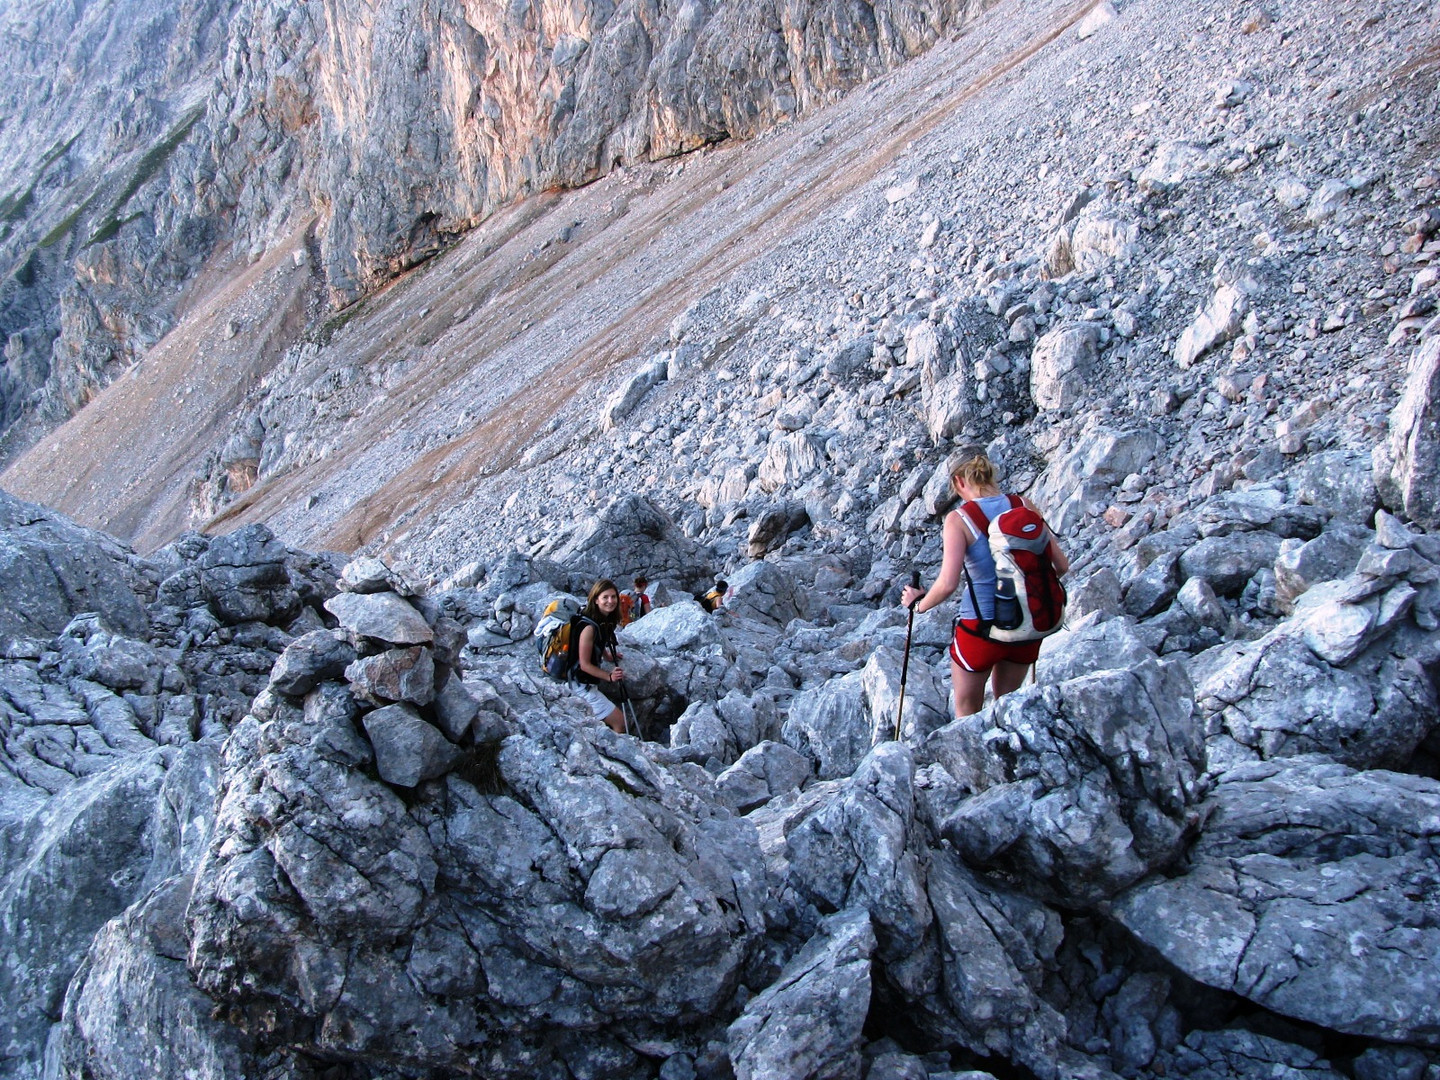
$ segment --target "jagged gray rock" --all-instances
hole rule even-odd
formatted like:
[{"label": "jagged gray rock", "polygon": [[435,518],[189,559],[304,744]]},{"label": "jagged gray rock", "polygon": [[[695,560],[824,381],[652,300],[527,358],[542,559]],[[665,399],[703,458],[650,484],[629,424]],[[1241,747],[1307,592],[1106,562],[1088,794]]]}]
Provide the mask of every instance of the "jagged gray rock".
[{"label": "jagged gray rock", "polygon": [[766,740],[744,751],[736,761],[716,778],[717,796],[738,814],[744,814],[791,790],[797,789],[811,776],[812,770],[808,759],[784,744]]},{"label": "jagged gray rock", "polygon": [[1041,409],[1056,410],[1072,407],[1084,396],[1090,376],[1098,360],[1099,328],[1089,323],[1076,323],[1058,327],[1037,340],[1031,356],[1030,392],[1035,402]]},{"label": "jagged gray rock", "polygon": [[922,748],[922,760],[940,762],[972,795],[941,825],[945,835],[972,865],[1006,868],[1040,896],[1083,907],[1106,899],[1149,872],[1173,861],[1199,823],[1198,805],[1205,795],[1203,742],[1189,680],[1180,664],[1146,660],[1130,669],[1098,672],[1052,686],[1036,686],[1005,696],[991,709],[939,729]]},{"label": "jagged gray rock", "polygon": [[1306,639],[1303,625],[1283,625],[1256,642],[1232,647],[1229,660],[1210,672],[1196,688],[1196,700],[1211,726],[1264,758],[1322,753],[1355,768],[1403,768],[1436,722],[1437,697],[1431,675],[1425,669],[1440,660],[1440,643],[1434,635],[1402,634],[1341,665],[1317,654]]},{"label": "jagged gray rock", "polygon": [[93,1077],[97,1080],[126,1080],[139,1072],[156,1077],[188,1075],[201,1080],[216,1080],[257,1074],[253,1042],[238,1029],[213,1015],[215,1002],[195,987],[185,966],[188,942],[184,918],[193,880],[188,874],[172,878],[99,930],[65,997],[63,1017],[51,1039],[46,1075],[61,1078]]},{"label": "jagged gray rock", "polygon": [[301,609],[301,599],[290,578],[287,565],[289,551],[266,526],[257,524],[245,527],[212,541],[198,561],[201,587],[217,617],[229,624],[258,621],[283,623],[296,616]]},{"label": "jagged gray rock", "polygon": [[848,1080],[859,1075],[861,1030],[871,997],[870,955],[876,941],[865,911],[846,911],[829,917],[773,984],[751,1001],[729,1030],[730,1056],[737,1080],[755,1080],[782,1075],[807,1080]]},{"label": "jagged gray rock", "polygon": [[581,578],[613,577],[625,588],[625,575],[643,571],[653,578],[680,582],[681,587],[696,592],[707,586],[713,571],[709,566],[709,555],[679,530],[670,517],[642,495],[625,495],[610,502],[597,515],[581,522],[574,529],[547,541],[540,554],[571,569]]},{"label": "jagged gray rock", "polygon": [[360,593],[342,592],[325,601],[325,609],[335,616],[342,628],[360,636],[373,638],[396,645],[419,645],[434,641],[434,631],[415,607],[397,594],[389,592]]},{"label": "jagged gray rock", "polygon": [[147,833],[165,777],[163,751],[153,750],[122,761],[63,792],[29,822],[19,845],[24,857],[10,860],[0,885],[0,996],[8,1004],[0,1021],[0,1044],[14,1069],[35,1068],[48,1026],[60,1017],[64,992],[99,929],[138,898],[154,848]]},{"label": "jagged gray rock", "polygon": [[401,787],[411,788],[423,781],[444,775],[454,767],[458,758],[457,750],[438,729],[420,717],[408,703],[401,702],[366,713],[363,718],[364,727],[374,749],[377,770],[382,779]]},{"label": "jagged gray rock", "polygon": [[0,491],[0,589],[6,600],[0,607],[0,638],[48,638],[60,632],[77,613],[96,612],[113,628],[126,634],[143,635],[149,626],[141,599],[147,590],[133,556],[112,538],[81,527],[60,516]]},{"label": "jagged gray rock", "polygon": [[1189,855],[1189,871],[1177,877],[1146,880],[1116,900],[1115,915],[1129,930],[1193,978],[1249,998],[1277,1012],[1353,1034],[1430,1046],[1440,1045],[1436,958],[1440,955],[1440,936],[1426,912],[1435,901],[1434,854],[1420,831],[1440,810],[1440,782],[1388,772],[1359,772],[1314,757],[1245,765],[1220,777],[1204,831]]},{"label": "jagged gray rock", "polygon": [[[657,1024],[714,1012],[726,999],[750,944],[763,929],[764,872],[754,828],[713,803],[713,786],[693,787],[683,768],[658,765],[635,740],[529,713],[524,730],[502,743],[496,764],[506,795],[486,795],[455,774],[419,788],[413,812],[382,784],[319,755],[304,715],[280,698],[261,699],[259,712],[236,728],[211,852],[196,873],[190,962],[201,989],[225,1003],[261,1001],[307,1027],[315,1052],[375,1055],[441,1065],[483,1062],[496,1076],[525,1076],[568,1045],[566,1033],[615,1024]],[[276,802],[277,812],[259,829],[246,808],[257,797]],[[285,914],[301,903],[310,916],[302,926]],[[412,944],[398,955],[389,946],[398,938]]]},{"label": "jagged gray rock", "polygon": [[1412,358],[1403,396],[1391,416],[1389,440],[1379,454],[1381,494],[1386,504],[1427,528],[1440,526],[1440,453],[1440,370],[1440,335],[1433,335],[1424,342]]},{"label": "jagged gray rock", "polygon": [[375,704],[390,702],[410,702],[421,706],[430,704],[435,694],[435,666],[432,651],[424,646],[416,646],[406,649],[392,649],[358,659],[346,667],[344,674],[356,696],[362,700]]},{"label": "jagged gray rock", "polygon": [[289,645],[277,660],[270,674],[270,685],[279,692],[293,697],[302,697],[321,682],[343,674],[347,666],[356,659],[354,647],[330,630],[315,630],[301,636]]},{"label": "jagged gray rock", "polygon": [[1058,1053],[1065,1029],[1063,1017],[1041,995],[1044,973],[1062,942],[1063,929],[1058,915],[1033,899],[991,883],[968,870],[951,851],[935,851],[929,868],[927,891],[935,919],[939,957],[943,976],[941,994],[914,1001],[919,1023],[943,1037],[985,1054],[1002,1054],[1022,1062],[1038,1076],[1050,1080],[1058,1076]]}]

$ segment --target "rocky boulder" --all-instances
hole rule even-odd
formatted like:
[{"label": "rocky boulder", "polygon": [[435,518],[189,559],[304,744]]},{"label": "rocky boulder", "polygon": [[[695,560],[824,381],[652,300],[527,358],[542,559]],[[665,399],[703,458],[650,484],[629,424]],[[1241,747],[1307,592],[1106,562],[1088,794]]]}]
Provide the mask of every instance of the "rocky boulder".
[{"label": "rocky boulder", "polygon": [[105,926],[96,935],[66,994],[63,1014],[49,1041],[56,1076],[87,1076],[99,1080],[126,1080],[140,1072],[154,1077],[188,1076],[200,1080],[217,1080],[258,1074],[254,1040],[214,1015],[215,1001],[196,988],[185,965],[188,948],[185,918],[193,878],[187,874],[173,878]]},{"label": "rocky boulder", "polygon": [[1326,583],[1304,594],[1295,616],[1255,642],[1227,645],[1224,661],[1212,664],[1195,691],[1211,737],[1222,735],[1263,758],[1319,753],[1356,768],[1403,768],[1437,721],[1437,696],[1432,674],[1440,665],[1440,634],[1423,630],[1402,615],[1381,619],[1381,608],[1400,613],[1398,602],[1370,592],[1376,585],[1359,576],[1347,583]]},{"label": "rocky boulder", "polygon": [[1248,998],[1271,1010],[1338,1031],[1389,1041],[1440,1046],[1440,936],[1431,913],[1439,901],[1428,825],[1440,812],[1440,784],[1431,779],[1384,772],[1360,772],[1314,758],[1271,761],[1240,767],[1222,776],[1209,805],[1205,830],[1190,852],[1187,871],[1178,877],[1147,879],[1117,899],[1113,912],[1124,926],[1192,978]]},{"label": "rocky boulder", "polygon": [[932,852],[926,889],[934,916],[935,946],[941,974],[940,993],[908,1004],[916,1024],[942,1040],[956,1042],[984,1055],[999,1054],[1021,1062],[1043,1080],[1059,1078],[1066,1021],[1042,994],[1046,974],[1065,935],[1059,916],[1038,902],[969,870],[953,852],[941,849]]},{"label": "rocky boulder", "polygon": [[1427,338],[1412,358],[1403,394],[1398,405],[1391,414],[1388,443],[1377,449],[1376,468],[1381,497],[1388,506],[1427,528],[1440,527],[1440,334]]},{"label": "rocky boulder", "polygon": [[[531,1076],[595,1031],[627,1033],[716,1012],[729,997],[751,944],[764,929],[764,870],[754,828],[713,802],[713,785],[691,781],[684,766],[661,766],[633,739],[531,713],[486,768],[419,785],[411,807],[359,769],[322,755],[302,712],[276,696],[239,727],[230,744],[215,839],[195,878],[190,965],[202,990],[248,1017],[274,1016],[317,1054],[365,1057],[503,1077]],[[640,1068],[631,1051],[601,1039],[622,1061],[607,1068]],[[274,807],[259,821],[253,814],[258,804]]]},{"label": "rocky boulder", "polygon": [[784,969],[778,979],[748,1003],[741,1015],[729,1028],[729,1053],[736,1080],[761,1080],[782,1076],[832,1080],[859,1075],[861,1034],[871,995],[870,955],[875,943],[868,916],[862,911],[844,911],[827,919],[798,955]]},{"label": "rocky boulder", "polygon": [[302,601],[291,581],[287,566],[288,550],[265,525],[254,524],[213,540],[198,562],[201,586],[213,612],[223,623],[232,624],[256,621],[278,623],[287,622],[299,613]]},{"label": "rocky boulder", "polygon": [[921,834],[917,832],[913,791],[914,761],[907,747],[890,742],[874,749],[851,776],[784,819],[783,849],[766,852],[773,871],[782,875],[800,907],[794,919],[801,926],[813,925],[822,914],[836,908],[853,907],[868,910],[878,941],[877,956],[894,969],[891,977],[914,994],[922,992],[925,962],[919,955],[933,917],[925,895]]},{"label": "rocky boulder", "polygon": [[713,573],[709,555],[683,533],[670,517],[643,496],[631,494],[615,499],[596,515],[546,544],[540,553],[582,578],[614,577],[624,587],[623,575],[644,571],[653,580],[667,579],[678,583],[682,588],[696,593],[707,587]]},{"label": "rocky boulder", "polygon": [[990,709],[939,729],[922,748],[921,760],[940,762],[962,786],[973,792],[941,825],[944,834],[971,865],[1006,870],[1043,898],[1078,907],[1101,902],[1153,870],[1172,863],[1200,822],[1198,806],[1205,793],[1203,741],[1190,683],[1182,665],[1145,660],[1130,669],[1102,671],[1058,684],[1029,687],[1004,697]]},{"label": "rocky boulder", "polygon": [[77,613],[96,612],[110,627],[125,634],[143,635],[149,626],[143,603],[151,588],[139,570],[135,557],[112,538],[77,525],[59,515],[0,491],[0,592],[6,601],[0,605],[0,639],[27,638],[47,639],[61,631]]},{"label": "rocky boulder", "polygon": [[0,995],[7,1004],[0,1019],[0,1043],[11,1062],[27,1061],[35,1070],[48,1027],[59,1017],[66,989],[98,930],[143,894],[151,861],[158,853],[151,825],[165,778],[166,752],[156,750],[134,755],[67,789],[28,821],[19,843],[26,857],[8,862],[0,891]]},{"label": "rocky boulder", "polygon": [[1073,323],[1058,327],[1043,336],[1036,342],[1031,356],[1030,393],[1036,405],[1043,410],[1069,409],[1083,398],[1098,360],[1099,328],[1092,323]]},{"label": "rocky boulder", "polygon": [[752,620],[771,626],[783,626],[796,618],[802,618],[809,614],[809,602],[805,583],[793,574],[787,573],[783,562],[755,561],[748,564],[729,578],[730,591],[726,599],[724,610],[733,614],[737,620]]},{"label": "rocky boulder", "polygon": [[327,600],[324,606],[339,621],[341,628],[358,637],[370,638],[400,646],[425,644],[434,640],[434,631],[421,613],[404,598],[393,592],[342,592]]},{"label": "rocky boulder", "polygon": [[1048,464],[1029,492],[1029,496],[1045,517],[1053,532],[1064,536],[1080,521],[1089,503],[1108,495],[1110,489],[1131,474],[1140,472],[1163,448],[1163,439],[1147,428],[1115,429],[1092,423],[1064,455]]},{"label": "rocky boulder", "polygon": [[808,758],[781,743],[765,740],[749,748],[716,778],[718,798],[738,814],[746,814],[776,797],[802,786],[813,774]]}]

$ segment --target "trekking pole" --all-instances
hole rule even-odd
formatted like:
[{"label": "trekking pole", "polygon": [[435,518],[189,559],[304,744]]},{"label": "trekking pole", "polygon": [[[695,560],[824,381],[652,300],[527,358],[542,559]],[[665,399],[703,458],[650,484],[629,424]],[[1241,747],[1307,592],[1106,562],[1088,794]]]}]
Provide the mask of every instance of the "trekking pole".
[{"label": "trekking pole", "polygon": [[[918,598],[909,605],[909,614],[900,688],[894,739],[898,741],[901,736],[901,722],[903,714],[903,705],[905,688],[908,676],[908,665],[915,612],[915,608],[918,603]],[[916,570],[911,572],[911,588],[919,589],[920,584],[920,572]]]},{"label": "trekking pole", "polygon": [[[621,700],[622,721],[623,721],[626,735],[632,735],[631,723],[635,716],[633,706],[629,694],[622,681],[619,685]],[[634,735],[638,738],[638,719],[635,719],[634,725],[635,729]]]}]

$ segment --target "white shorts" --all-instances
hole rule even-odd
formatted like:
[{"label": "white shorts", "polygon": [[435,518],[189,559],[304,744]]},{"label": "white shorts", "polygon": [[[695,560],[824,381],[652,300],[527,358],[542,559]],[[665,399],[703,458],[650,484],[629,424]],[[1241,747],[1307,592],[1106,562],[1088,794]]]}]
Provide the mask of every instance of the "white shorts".
[{"label": "white shorts", "polygon": [[572,684],[572,688],[581,699],[587,704],[595,718],[602,719],[609,716],[616,707],[615,703],[604,694],[597,685],[577,681]]}]

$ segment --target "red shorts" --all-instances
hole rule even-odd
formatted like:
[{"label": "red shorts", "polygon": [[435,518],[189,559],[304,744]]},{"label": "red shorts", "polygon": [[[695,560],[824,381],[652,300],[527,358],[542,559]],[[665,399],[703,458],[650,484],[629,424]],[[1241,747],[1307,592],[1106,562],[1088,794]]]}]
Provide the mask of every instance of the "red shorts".
[{"label": "red shorts", "polygon": [[[990,641],[971,633],[957,623],[949,652],[952,660],[966,670],[973,672],[987,672],[1002,660],[1024,665],[1034,664],[1040,652],[1041,641],[1014,643],[1005,643]],[[978,622],[974,620],[963,620],[965,626],[978,627]]]}]

